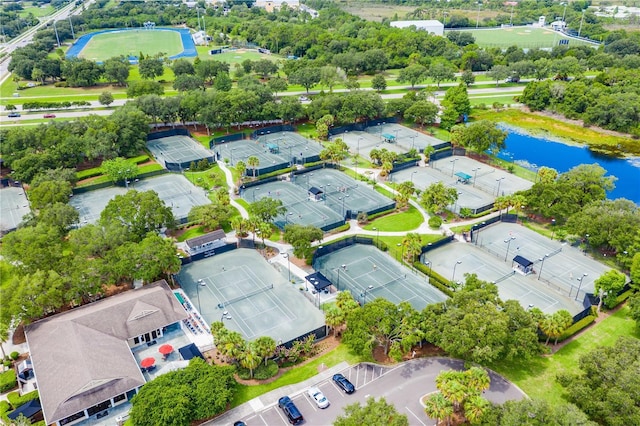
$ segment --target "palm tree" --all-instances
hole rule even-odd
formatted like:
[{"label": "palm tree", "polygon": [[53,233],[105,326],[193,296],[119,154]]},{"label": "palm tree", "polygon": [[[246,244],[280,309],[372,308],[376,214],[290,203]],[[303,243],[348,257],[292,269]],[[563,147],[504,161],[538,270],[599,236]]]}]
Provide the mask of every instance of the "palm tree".
[{"label": "palm tree", "polygon": [[554,344],[557,344],[558,339],[573,323],[573,317],[568,311],[563,309],[558,311],[553,314],[557,323],[559,329],[559,333],[555,336],[555,340]]},{"label": "palm tree", "polygon": [[265,240],[268,234],[269,236],[271,232],[271,226],[269,223],[265,222],[259,222],[257,228],[257,232],[259,232],[262,240],[262,245],[266,251],[266,247]]},{"label": "palm tree", "polygon": [[223,354],[224,354],[233,361],[237,361],[240,356],[246,351],[246,343],[240,334],[241,333],[231,331],[227,333],[224,337],[224,341],[221,349],[219,346],[218,350],[222,349]]},{"label": "palm tree", "polygon": [[547,338],[545,345],[549,343],[549,341],[552,337],[556,337],[556,341],[563,331],[559,322],[559,317],[552,315],[547,315],[540,324],[540,328]]},{"label": "palm tree", "polygon": [[335,305],[332,304],[327,307],[324,312],[325,316],[325,322],[328,326],[332,328],[334,332],[334,336],[335,338],[337,328],[342,325],[345,321],[345,317],[341,309],[340,309]]},{"label": "palm tree", "polygon": [[490,378],[486,371],[479,367],[474,366],[464,372],[467,380],[466,383],[467,387],[474,392],[480,393],[485,390],[489,388],[490,384]]},{"label": "palm tree", "polygon": [[416,233],[409,233],[405,235],[402,244],[404,247],[404,251],[406,254],[405,258],[409,258],[412,262],[421,251],[422,244],[420,235]]},{"label": "palm tree", "polygon": [[253,176],[255,179],[256,175],[257,167],[259,166],[260,162],[259,158],[256,156],[250,156],[247,160],[247,165],[252,168],[253,172]]},{"label": "palm tree", "polygon": [[239,362],[241,366],[250,370],[250,377],[253,378],[253,370],[259,366],[261,362],[261,357],[256,353],[253,342],[239,355]]},{"label": "palm tree", "polygon": [[446,420],[448,425],[450,424],[450,420],[454,412],[453,407],[450,402],[446,399],[442,393],[438,392],[433,394],[425,400],[425,413],[431,418],[435,418],[439,423]]},{"label": "palm tree", "polygon": [[240,181],[242,181],[242,179],[246,171],[247,166],[245,162],[241,160],[239,161],[237,161],[235,165],[237,172],[238,172]]},{"label": "palm tree", "polygon": [[464,410],[465,416],[470,423],[473,424],[477,423],[487,411],[490,407],[489,403],[486,399],[479,395],[473,395],[465,401],[463,406]]},{"label": "palm tree", "polygon": [[494,202],[494,206],[499,209],[499,214],[500,218],[502,215],[502,211],[503,209],[507,209],[507,213],[508,213],[508,209],[511,205],[511,201],[509,196],[500,196],[496,198]]},{"label": "palm tree", "polygon": [[235,230],[236,236],[238,240],[238,245],[240,241],[240,239],[244,236],[246,236],[246,229],[247,223],[246,219],[245,219],[240,216],[236,216],[231,219],[231,227]]},{"label": "palm tree", "polygon": [[427,163],[430,162],[431,153],[432,155],[434,151],[435,153],[435,149],[433,146],[429,145],[425,147],[423,151],[423,154]]},{"label": "palm tree", "polygon": [[262,336],[253,341],[253,347],[256,352],[260,357],[264,359],[264,364],[266,365],[269,357],[273,356],[275,352],[276,348],[276,343],[274,339],[268,336]]}]

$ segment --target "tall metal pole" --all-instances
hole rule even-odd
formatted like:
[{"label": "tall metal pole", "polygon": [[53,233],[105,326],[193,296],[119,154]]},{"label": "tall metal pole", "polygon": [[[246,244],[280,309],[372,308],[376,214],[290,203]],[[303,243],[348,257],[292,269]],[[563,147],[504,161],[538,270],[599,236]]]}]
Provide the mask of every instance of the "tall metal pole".
[{"label": "tall metal pole", "polygon": [[504,261],[506,262],[507,260],[508,255],[511,241],[515,240],[517,238],[515,237],[511,237],[506,240],[503,241],[506,243],[507,243],[507,247]]},{"label": "tall metal pole", "polygon": [[582,11],[582,15],[581,19],[578,33],[578,37],[580,37],[581,33],[582,25],[583,27],[584,16],[586,9],[583,9]]},{"label": "tall metal pole", "polygon": [[455,276],[457,265],[461,264],[463,262],[459,260],[459,262],[458,260],[454,266],[452,277],[452,283],[455,282]]},{"label": "tall metal pole", "polygon": [[75,39],[75,35],[73,25],[71,20],[71,16],[68,17],[68,18],[70,26],[70,27],[72,34],[72,38]]},{"label": "tall metal pole", "polygon": [[538,278],[536,279],[540,280],[540,279],[542,272],[545,259],[549,257],[549,254],[545,254],[544,257],[543,257],[538,260],[542,262],[541,263],[540,270],[538,274]]},{"label": "tall metal pole", "polygon": [[585,273],[579,278],[578,277],[579,285],[576,295],[574,299],[575,300],[577,301],[579,293],[583,280],[583,279],[589,274]]},{"label": "tall metal pole", "polygon": [[481,2],[477,1],[479,2],[477,2],[478,6],[477,19],[476,24],[476,28],[480,27],[479,26],[479,17],[481,5]]},{"label": "tall metal pole", "polygon": [[56,37],[58,48],[62,46],[61,45],[57,29],[56,23],[55,19],[53,23],[54,25],[54,30]]}]

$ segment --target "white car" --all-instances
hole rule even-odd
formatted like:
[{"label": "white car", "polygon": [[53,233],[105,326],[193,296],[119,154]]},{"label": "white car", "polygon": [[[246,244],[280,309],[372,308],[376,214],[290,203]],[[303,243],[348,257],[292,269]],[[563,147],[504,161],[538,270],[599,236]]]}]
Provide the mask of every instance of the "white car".
[{"label": "white car", "polygon": [[314,400],[317,405],[320,409],[326,408],[330,405],[329,401],[320,390],[318,387],[312,387],[308,390],[308,394],[310,398]]}]

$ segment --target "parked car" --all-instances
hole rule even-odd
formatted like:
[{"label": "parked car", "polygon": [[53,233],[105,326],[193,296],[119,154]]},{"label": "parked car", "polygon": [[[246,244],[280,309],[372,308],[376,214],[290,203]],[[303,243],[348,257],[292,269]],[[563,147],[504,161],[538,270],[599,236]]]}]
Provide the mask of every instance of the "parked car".
[{"label": "parked car", "polygon": [[21,114],[18,112],[10,112],[8,115],[9,118],[12,118],[21,117]]},{"label": "parked car", "polygon": [[300,96],[299,97],[299,101],[304,102],[302,101],[307,101],[311,100],[307,97],[308,96],[302,95]]},{"label": "parked car", "polygon": [[337,374],[333,376],[333,380],[345,393],[350,394],[354,392],[355,392],[355,387],[346,377],[341,374]]},{"label": "parked car", "polygon": [[44,118],[55,118],[56,116],[55,114],[49,113],[48,114],[44,114],[43,117]]},{"label": "parked car", "polygon": [[238,421],[234,422],[233,426],[246,426],[246,423],[242,421]]},{"label": "parked car", "polygon": [[307,392],[310,398],[313,399],[317,406],[322,409],[326,408],[330,405],[329,401],[320,390],[318,387],[310,387]]},{"label": "parked car", "polygon": [[507,83],[516,83],[520,82],[520,77],[515,75],[513,76],[507,77],[505,81]]},{"label": "parked car", "polygon": [[288,396],[284,396],[278,400],[278,404],[280,408],[285,414],[289,422],[293,425],[297,425],[303,422],[304,420],[303,416],[293,402]]}]

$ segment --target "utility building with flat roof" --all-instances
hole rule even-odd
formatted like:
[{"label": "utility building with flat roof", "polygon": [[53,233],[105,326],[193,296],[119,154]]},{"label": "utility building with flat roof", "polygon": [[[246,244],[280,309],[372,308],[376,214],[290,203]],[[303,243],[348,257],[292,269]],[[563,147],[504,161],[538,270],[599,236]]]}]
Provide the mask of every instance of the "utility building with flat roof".
[{"label": "utility building with flat roof", "polygon": [[390,23],[391,27],[402,28],[408,28],[414,26],[419,30],[423,30],[438,36],[444,36],[444,24],[437,20],[413,20],[411,21],[394,21]]}]

